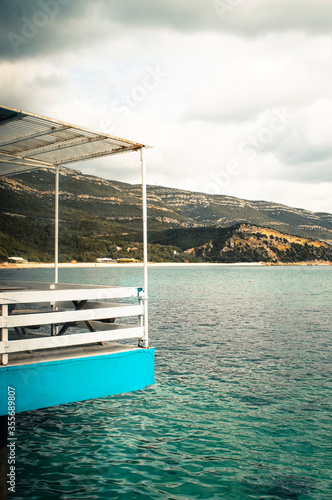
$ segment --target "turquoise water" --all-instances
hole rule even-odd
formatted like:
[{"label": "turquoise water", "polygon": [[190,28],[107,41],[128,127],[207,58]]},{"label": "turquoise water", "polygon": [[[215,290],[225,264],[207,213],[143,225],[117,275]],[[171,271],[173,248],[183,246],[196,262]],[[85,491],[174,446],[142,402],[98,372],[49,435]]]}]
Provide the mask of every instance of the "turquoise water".
[{"label": "turquoise water", "polygon": [[[156,347],[156,385],[139,392],[26,413],[18,415],[17,492],[9,498],[37,500],[70,499],[166,499],[179,500],[200,499],[231,500],[332,499],[331,475],[331,311],[332,267],[207,267],[151,268],[150,273],[150,343]],[[60,270],[60,280],[70,282],[133,285],[142,284],[142,270],[138,268],[90,268]],[[52,280],[51,270],[1,270],[0,278]]]}]

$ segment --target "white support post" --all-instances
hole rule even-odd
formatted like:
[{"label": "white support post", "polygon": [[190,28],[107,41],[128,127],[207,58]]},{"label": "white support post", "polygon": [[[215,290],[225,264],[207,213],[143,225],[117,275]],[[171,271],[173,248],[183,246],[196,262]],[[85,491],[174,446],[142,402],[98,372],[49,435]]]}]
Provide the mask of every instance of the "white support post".
[{"label": "white support post", "polygon": [[54,250],[55,258],[55,273],[54,282],[58,284],[58,257],[59,253],[58,250],[59,242],[58,244],[59,228],[59,166],[57,166],[55,172],[55,246]]},{"label": "white support post", "polygon": [[[55,228],[54,251],[54,283],[58,283],[58,271],[59,249],[59,166],[57,166],[55,170]],[[51,325],[51,335],[57,335],[58,331],[57,325]],[[52,307],[55,311],[57,309],[53,304]]]},{"label": "white support post", "polygon": [[[8,328],[2,328],[1,331],[1,341],[3,342],[7,342],[8,340]],[[1,305],[1,316],[8,316],[8,306],[6,303],[5,305]],[[8,363],[8,354],[2,354],[1,359],[1,364],[3,365],[7,365]]]},{"label": "white support post", "polygon": [[144,334],[142,342],[140,342],[140,347],[148,348],[148,257],[147,234],[147,205],[146,182],[146,168],[144,158],[144,148],[141,148],[140,151],[141,173],[142,177],[142,204],[143,226],[143,258],[144,280],[144,294],[143,298],[144,306]]}]

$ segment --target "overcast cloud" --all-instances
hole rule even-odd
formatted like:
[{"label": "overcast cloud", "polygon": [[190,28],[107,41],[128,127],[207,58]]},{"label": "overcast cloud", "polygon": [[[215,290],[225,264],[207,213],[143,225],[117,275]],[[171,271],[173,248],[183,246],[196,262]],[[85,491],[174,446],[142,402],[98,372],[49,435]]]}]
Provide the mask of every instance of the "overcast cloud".
[{"label": "overcast cloud", "polygon": [[[332,212],[332,146],[331,142],[332,108],[332,2],[327,0],[126,0],[1,0],[0,42],[1,103],[154,146],[146,153],[149,183],[194,190],[232,195],[248,199],[265,199],[311,210]],[[138,158],[135,153],[78,165],[85,172],[127,182],[139,182]]]}]

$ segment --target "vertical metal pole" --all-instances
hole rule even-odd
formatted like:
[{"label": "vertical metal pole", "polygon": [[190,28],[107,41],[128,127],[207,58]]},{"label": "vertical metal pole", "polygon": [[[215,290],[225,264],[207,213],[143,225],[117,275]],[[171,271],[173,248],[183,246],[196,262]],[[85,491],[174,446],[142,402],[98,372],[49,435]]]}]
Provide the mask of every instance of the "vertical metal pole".
[{"label": "vertical metal pole", "polygon": [[141,148],[140,151],[141,172],[142,178],[142,195],[143,229],[143,258],[144,280],[144,298],[143,296],[144,304],[144,334],[142,347],[148,348],[148,257],[147,234],[147,205],[146,182],[146,168],[144,158],[144,148]]},{"label": "vertical metal pole", "polygon": [[[59,166],[56,166],[55,173],[55,228],[54,251],[54,283],[58,283],[58,271],[59,249]],[[58,326],[53,324],[51,326],[51,336],[57,335],[58,331]],[[57,310],[54,304],[51,304],[53,310]]]},{"label": "vertical metal pole", "polygon": [[58,244],[59,228],[59,168],[57,165],[55,173],[55,247],[54,251],[55,257],[55,273],[54,282],[58,284],[58,248],[59,242]]}]

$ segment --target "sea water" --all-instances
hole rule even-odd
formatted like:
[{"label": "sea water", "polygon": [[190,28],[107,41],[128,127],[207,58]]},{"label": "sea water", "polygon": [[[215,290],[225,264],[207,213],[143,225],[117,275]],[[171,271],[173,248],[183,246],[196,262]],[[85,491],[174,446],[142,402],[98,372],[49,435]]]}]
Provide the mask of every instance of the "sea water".
[{"label": "sea water", "polygon": [[[332,499],[331,478],[331,311],[332,267],[324,266],[251,267],[231,266],[173,267],[153,268],[149,272],[150,343],[156,348],[156,384],[141,391],[90,401],[23,413],[17,416],[17,448],[16,493],[11,495],[12,499],[49,500],[100,499],[157,500],[222,499],[229,500]],[[113,268],[60,269],[60,282],[134,286],[142,285],[142,268]],[[0,279],[52,280],[52,270],[1,270]]]}]

